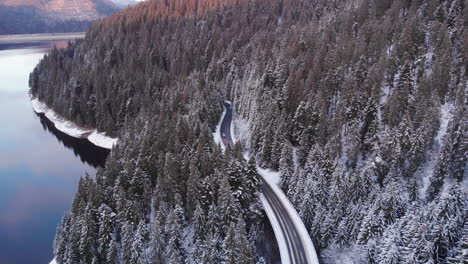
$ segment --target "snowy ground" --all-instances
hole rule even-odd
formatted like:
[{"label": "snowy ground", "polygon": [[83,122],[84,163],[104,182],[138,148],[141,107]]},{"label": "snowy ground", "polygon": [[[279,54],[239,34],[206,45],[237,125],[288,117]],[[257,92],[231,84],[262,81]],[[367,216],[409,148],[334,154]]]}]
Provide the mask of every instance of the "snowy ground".
[{"label": "snowy ground", "polygon": [[237,142],[237,141],[242,143],[248,150],[250,147],[250,143],[249,139],[251,138],[251,134],[249,129],[250,125],[249,124],[246,120],[239,118],[235,117],[233,113],[233,118],[231,128],[231,133],[234,141]]},{"label": "snowy ground", "polygon": [[48,264],[58,264],[55,259],[55,258]]},{"label": "snowy ground", "polygon": [[72,122],[62,117],[43,103],[36,99],[32,99],[31,102],[33,108],[36,113],[43,113],[55,126],[59,130],[66,134],[76,138],[86,138],[92,143],[97,146],[108,149],[112,149],[113,145],[117,144],[117,139],[106,136],[104,133],[100,133],[95,129],[91,129],[83,128]]},{"label": "snowy ground", "polygon": [[98,130],[94,130],[88,137],[87,139],[92,143],[97,146],[99,146],[108,149],[112,149],[113,146],[117,143],[118,139],[109,137],[104,134],[106,133],[100,133],[96,131]]},{"label": "snowy ground", "polygon": [[449,122],[452,118],[454,106],[452,103],[444,103],[440,108],[440,125],[439,129],[435,138],[435,145],[428,155],[428,159],[421,167],[419,171],[422,184],[421,188],[419,190],[421,197],[425,197],[425,194],[430,184],[430,179],[433,174],[436,165],[438,161],[437,158],[439,154],[442,149],[444,139],[447,133]]},{"label": "snowy ground", "polygon": [[260,167],[257,167],[257,170],[260,175],[271,185],[277,187],[279,184],[281,180],[281,173],[270,169],[264,169]]}]

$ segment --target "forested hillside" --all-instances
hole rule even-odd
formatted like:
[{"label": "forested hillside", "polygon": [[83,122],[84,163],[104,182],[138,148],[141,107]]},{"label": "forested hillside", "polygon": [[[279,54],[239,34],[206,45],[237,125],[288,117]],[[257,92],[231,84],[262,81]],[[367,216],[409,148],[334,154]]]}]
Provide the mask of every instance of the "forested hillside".
[{"label": "forested hillside", "polygon": [[[468,0],[314,0],[225,0],[173,1],[153,0],[128,9],[92,26],[84,39],[62,50],[54,50],[41,61],[30,77],[31,94],[49,105],[57,112],[83,126],[95,127],[121,139],[107,160],[106,168],[98,172],[96,179],[83,178],[72,206],[57,231],[53,252],[59,263],[261,263],[265,259],[254,245],[264,239],[261,222],[265,219],[258,200],[259,183],[254,164],[282,171],[281,186],[297,209],[311,236],[323,263],[466,263],[468,240],[467,160],[468,154],[468,116],[467,112]],[[220,116],[224,99],[232,100],[235,110],[234,125],[239,143],[222,152],[213,142],[212,134]],[[244,153],[250,153],[250,161],[244,161]]]}]

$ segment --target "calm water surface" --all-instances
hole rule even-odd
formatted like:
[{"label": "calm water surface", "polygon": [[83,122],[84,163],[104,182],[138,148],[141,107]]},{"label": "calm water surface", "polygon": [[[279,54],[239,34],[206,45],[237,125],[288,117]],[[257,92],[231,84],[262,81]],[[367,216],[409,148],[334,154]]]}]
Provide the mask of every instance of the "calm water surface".
[{"label": "calm water surface", "polygon": [[75,139],[57,131],[51,123],[41,115],[37,115],[32,109],[29,101],[28,90],[28,80],[29,74],[44,55],[51,43],[35,43],[35,47],[11,45],[0,45],[0,233],[0,264],[34,264],[49,263],[52,257],[52,244],[56,228],[66,210],[70,208],[72,199],[77,189],[79,178],[87,172],[94,176],[97,166],[103,166],[108,151],[94,146],[86,140]]}]

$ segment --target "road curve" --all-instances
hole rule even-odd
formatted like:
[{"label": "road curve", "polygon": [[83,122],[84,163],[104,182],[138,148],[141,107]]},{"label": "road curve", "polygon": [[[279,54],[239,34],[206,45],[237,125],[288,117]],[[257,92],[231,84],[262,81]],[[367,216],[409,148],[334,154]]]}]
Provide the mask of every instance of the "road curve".
[{"label": "road curve", "polygon": [[[290,212],[286,207],[285,203],[273,189],[273,188],[262,176],[261,178],[263,183],[262,188],[262,195],[261,200],[264,206],[278,242],[282,264],[319,264],[315,252],[307,252],[306,248],[309,248],[305,245],[308,241],[304,241],[304,237],[300,232],[305,230],[299,230]],[[224,145],[232,143],[231,126],[233,109],[231,103],[225,101],[224,106],[226,112],[222,121],[220,131]],[[307,233],[307,236],[311,244],[310,238]]]},{"label": "road curve", "polygon": [[221,124],[220,130],[221,138],[223,142],[224,145],[226,146],[231,143],[232,143],[231,127],[232,119],[232,114],[233,112],[231,103],[227,102],[224,102],[225,114]]}]

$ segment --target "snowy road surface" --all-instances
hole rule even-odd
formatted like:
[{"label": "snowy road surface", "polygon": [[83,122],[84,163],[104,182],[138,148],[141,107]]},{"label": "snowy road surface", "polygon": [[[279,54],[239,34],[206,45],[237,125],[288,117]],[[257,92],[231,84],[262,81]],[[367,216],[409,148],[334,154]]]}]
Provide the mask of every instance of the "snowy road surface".
[{"label": "snowy road surface", "polygon": [[[282,264],[319,264],[318,259],[311,239],[299,216],[292,205],[278,186],[267,179],[268,173],[264,170],[259,170],[263,182],[261,200],[274,231],[279,247]],[[225,110],[221,123],[220,132],[223,143],[226,145],[232,142],[231,128],[232,116],[232,105],[227,102],[224,104]]]}]

